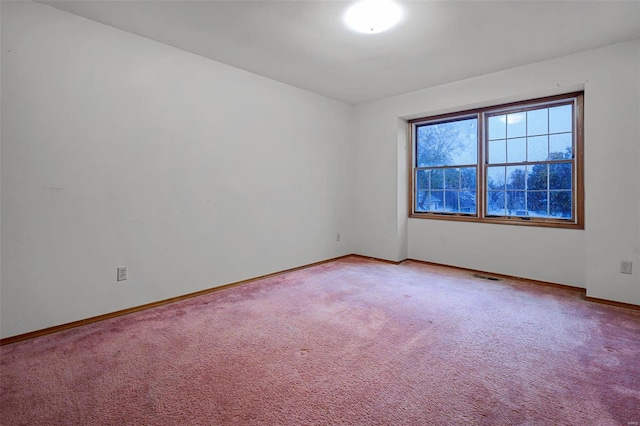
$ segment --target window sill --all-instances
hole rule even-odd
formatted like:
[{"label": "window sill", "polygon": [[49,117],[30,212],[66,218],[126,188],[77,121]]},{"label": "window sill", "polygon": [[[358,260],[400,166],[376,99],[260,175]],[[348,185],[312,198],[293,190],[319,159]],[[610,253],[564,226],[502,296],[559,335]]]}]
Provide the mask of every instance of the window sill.
[{"label": "window sill", "polygon": [[458,214],[422,213],[411,213],[408,218],[415,219],[423,219],[480,223],[491,224],[540,227],[553,228],[573,229],[584,230],[584,224],[563,220],[515,217],[485,217],[481,218],[476,216]]}]

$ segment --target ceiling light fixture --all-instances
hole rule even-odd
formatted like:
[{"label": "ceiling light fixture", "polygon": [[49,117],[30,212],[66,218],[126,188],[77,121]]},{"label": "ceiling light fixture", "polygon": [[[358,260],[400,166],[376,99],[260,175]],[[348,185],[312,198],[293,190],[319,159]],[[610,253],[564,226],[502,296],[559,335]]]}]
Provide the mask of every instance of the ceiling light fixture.
[{"label": "ceiling light fixture", "polygon": [[381,32],[386,30],[398,23],[402,16],[402,10],[397,4],[387,0],[364,0],[354,5],[347,10],[344,19],[347,25],[353,29],[360,32],[372,34]]}]

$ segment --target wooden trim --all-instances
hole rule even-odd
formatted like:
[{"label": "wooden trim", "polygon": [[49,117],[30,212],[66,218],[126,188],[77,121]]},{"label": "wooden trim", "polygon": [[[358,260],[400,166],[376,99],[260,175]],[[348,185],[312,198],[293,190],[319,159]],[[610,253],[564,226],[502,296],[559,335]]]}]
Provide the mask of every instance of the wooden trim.
[{"label": "wooden trim", "polygon": [[440,220],[453,221],[470,222],[486,224],[493,224],[540,227],[548,228],[585,229],[578,224],[573,222],[566,222],[558,221],[553,219],[539,218],[535,221],[526,219],[519,217],[486,217],[480,218],[469,215],[458,214],[424,213],[415,213],[408,216],[412,219],[421,219]]},{"label": "wooden trim", "polygon": [[379,258],[355,254],[346,255],[280,271],[228,284],[146,304],[80,320],[5,338],[0,339],[0,346],[8,345],[29,339],[46,335],[128,314],[145,310],[164,305],[223,290],[264,279],[348,258],[356,258],[380,262],[395,265],[399,265],[406,261],[414,262],[428,265],[444,267],[507,279],[522,281],[579,292],[583,294],[582,298],[587,301],[611,305],[640,311],[640,306],[631,304],[586,296],[586,290],[582,288],[566,285],[490,272],[409,258],[401,261],[395,261]]},{"label": "wooden trim", "polygon": [[512,280],[529,282],[535,284],[558,288],[578,292],[584,294],[586,293],[586,289],[579,287],[572,286],[564,284],[561,284],[521,277],[502,274],[480,270],[467,268],[439,263],[420,260],[410,258],[406,261],[410,261],[424,264],[432,266],[437,266],[450,268],[489,276]]},{"label": "wooden trim", "polygon": [[404,260],[400,261],[394,261],[386,259],[379,258],[362,255],[356,254],[351,254],[350,257],[352,257],[369,260],[385,263],[396,265],[400,265]]},{"label": "wooden trim", "polygon": [[336,261],[354,256],[386,262],[395,263],[390,261],[349,254],[342,256],[317,262],[272,273],[240,281],[219,286],[182,295],[121,310],[80,320],[71,322],[5,338],[0,339],[0,346],[6,345],[33,338],[101,321],[132,313],[141,311],[172,303],[215,292],[264,279]]},{"label": "wooden trim", "polygon": [[573,97],[577,97],[584,94],[583,90],[556,95],[531,99],[503,104],[497,104],[484,107],[433,116],[421,117],[407,121],[411,124],[416,123],[422,123],[442,121],[457,121],[453,118],[469,116],[482,113],[488,113],[492,115],[500,115],[506,113],[515,113],[525,111],[533,104],[551,103],[557,101],[561,104],[563,100]]},{"label": "wooden trim", "polygon": [[577,118],[576,129],[576,142],[575,153],[576,157],[575,161],[576,167],[576,189],[573,209],[575,209],[576,221],[577,228],[581,229],[585,229],[585,206],[584,199],[585,195],[584,184],[584,92],[580,92],[576,97],[576,103],[575,107],[577,111],[574,117]]},{"label": "wooden trim", "polygon": [[478,113],[477,126],[477,151],[476,178],[476,212],[474,218],[480,220],[484,217],[485,206],[487,202],[488,197],[485,198],[484,183],[486,176],[485,164],[488,150],[488,137],[485,136],[486,130],[485,122],[483,113]]},{"label": "wooden trim", "polygon": [[[451,217],[464,218],[463,220],[482,221],[479,214],[478,205],[482,203],[482,194],[479,190],[480,184],[482,177],[482,172],[479,166],[483,151],[481,147],[483,139],[481,135],[483,127],[479,111],[471,110],[468,114],[462,113],[451,113],[427,118],[410,120],[409,122],[409,139],[408,144],[409,148],[408,163],[409,163],[407,172],[409,176],[409,204],[408,217],[413,218],[434,218],[441,215],[440,219],[451,220]],[[476,213],[447,213],[415,212],[416,201],[415,192],[415,170],[426,169],[469,168],[476,168]],[[460,121],[471,119],[476,119],[477,123],[477,154],[476,163],[470,164],[461,164],[453,166],[417,167],[415,165],[417,157],[417,146],[414,142],[416,136],[415,131],[417,125],[422,124],[426,125]]]},{"label": "wooden trim", "polygon": [[519,101],[513,103],[487,107],[482,109],[486,112],[485,116],[489,117],[506,114],[520,113],[530,111],[539,108],[541,104],[548,104],[549,107],[567,105],[572,105],[573,101],[569,98],[575,98],[584,92],[582,91],[570,93],[528,100]]},{"label": "wooden trim", "polygon": [[[408,121],[409,129],[409,165],[408,169],[409,181],[409,203],[408,218],[471,222],[510,225],[583,230],[585,228],[584,209],[584,90],[563,94],[496,105],[427,117],[416,118]],[[544,106],[573,105],[575,110],[573,127],[575,134],[574,157],[571,161],[575,173],[574,180],[575,187],[572,193],[572,220],[549,218],[506,216],[491,217],[486,213],[487,203],[486,197],[487,189],[486,176],[488,141],[484,124],[487,117],[501,114],[524,112]],[[416,154],[415,137],[416,126],[463,120],[477,116],[478,124],[478,162],[476,166],[476,214],[430,212],[415,212],[415,205],[415,161]],[[517,163],[504,163],[512,166]]]},{"label": "wooden trim", "polygon": [[640,311],[640,305],[637,305],[628,303],[613,301],[605,299],[596,298],[584,295],[583,299],[586,301],[596,303],[604,304],[614,306]]},{"label": "wooden trim", "polygon": [[408,202],[409,206],[408,211],[410,218],[414,213],[415,200],[414,179],[414,168],[415,158],[417,157],[416,152],[414,152],[417,148],[414,143],[414,137],[415,127],[413,123],[409,122],[408,124],[409,128],[408,135],[408,165],[407,169],[408,179],[408,189],[409,193]]}]

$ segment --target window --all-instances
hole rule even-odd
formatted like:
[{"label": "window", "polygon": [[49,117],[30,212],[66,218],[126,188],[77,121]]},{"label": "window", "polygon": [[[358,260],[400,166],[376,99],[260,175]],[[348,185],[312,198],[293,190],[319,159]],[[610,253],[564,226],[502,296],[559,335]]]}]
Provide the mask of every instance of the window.
[{"label": "window", "polygon": [[410,217],[484,222],[583,229],[583,183],[582,122],[583,96],[582,92],[439,116],[416,119],[410,122],[411,140]]}]

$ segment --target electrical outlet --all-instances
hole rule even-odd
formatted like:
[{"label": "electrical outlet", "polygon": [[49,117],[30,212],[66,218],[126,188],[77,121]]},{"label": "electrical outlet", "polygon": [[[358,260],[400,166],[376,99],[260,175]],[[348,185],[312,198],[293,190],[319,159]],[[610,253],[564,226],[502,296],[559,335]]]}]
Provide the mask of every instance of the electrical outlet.
[{"label": "electrical outlet", "polygon": [[624,274],[632,274],[632,262],[628,261],[621,261],[620,272]]},{"label": "electrical outlet", "polygon": [[117,267],[117,281],[122,281],[127,280],[128,273],[127,270],[127,266]]}]

